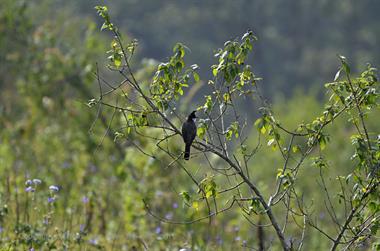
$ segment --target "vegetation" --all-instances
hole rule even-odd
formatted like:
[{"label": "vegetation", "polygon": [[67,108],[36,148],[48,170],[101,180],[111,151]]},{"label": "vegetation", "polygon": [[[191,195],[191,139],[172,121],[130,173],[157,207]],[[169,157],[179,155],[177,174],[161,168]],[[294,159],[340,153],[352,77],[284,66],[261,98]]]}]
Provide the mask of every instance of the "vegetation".
[{"label": "vegetation", "polygon": [[[118,17],[114,20],[106,6],[95,6],[100,25],[90,19],[72,18],[70,7],[55,10],[56,2],[46,2],[40,6],[29,2],[2,0],[0,11],[0,78],[0,176],[0,250],[291,250],[378,250],[380,246],[378,230],[380,213],[379,182],[380,173],[379,86],[376,69],[369,65],[356,75],[349,60],[342,56],[337,57],[339,67],[327,70],[336,76],[325,85],[326,94],[323,98],[294,89],[294,94],[284,99],[280,97],[272,104],[265,97],[268,90],[255,65],[250,64],[260,49],[255,31],[247,31],[237,38],[227,41],[216,52],[209,72],[186,58],[196,50],[181,43],[174,45],[171,55],[162,62],[140,58],[138,41],[125,35],[118,26]],[[183,144],[180,128],[185,118],[192,110],[197,110],[197,135],[189,162],[183,159]],[[236,1],[243,11],[243,1]],[[151,9],[158,3],[150,3]]]},{"label": "vegetation", "polygon": [[[380,34],[377,28],[380,24],[378,13],[380,2],[371,0],[355,1],[335,0],[337,1],[311,0],[290,3],[279,0],[267,1],[236,0],[203,1],[178,1],[164,0],[160,1],[150,0],[141,1],[131,0],[115,1],[109,6],[113,19],[122,31],[126,32],[139,40],[139,56],[153,58],[164,62],[176,43],[181,42],[190,48],[185,60],[191,65],[195,63],[200,66],[200,74],[208,78],[212,77],[208,68],[214,64],[213,51],[220,47],[224,42],[240,36],[248,29],[252,29],[259,38],[256,44],[253,59],[255,63],[255,72],[266,80],[262,88],[269,98],[275,93],[285,93],[291,96],[293,88],[313,88],[331,80],[339,63],[336,59],[336,54],[342,54],[349,58],[353,69],[357,73],[368,61],[378,66],[380,62],[378,56],[380,52],[378,47]],[[93,3],[85,1],[72,1],[76,8],[89,15],[97,15],[92,11]]]}]

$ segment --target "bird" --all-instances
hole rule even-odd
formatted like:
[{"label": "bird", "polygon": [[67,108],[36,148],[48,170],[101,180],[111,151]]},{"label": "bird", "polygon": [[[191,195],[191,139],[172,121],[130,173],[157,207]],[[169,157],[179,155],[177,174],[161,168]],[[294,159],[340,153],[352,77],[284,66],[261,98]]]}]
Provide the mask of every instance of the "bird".
[{"label": "bird", "polygon": [[197,112],[193,110],[187,118],[187,120],[183,123],[182,128],[182,135],[185,145],[184,159],[187,160],[189,160],[190,154],[190,149],[193,142],[196,136],[197,130],[197,128],[194,119],[197,118],[195,114]]}]

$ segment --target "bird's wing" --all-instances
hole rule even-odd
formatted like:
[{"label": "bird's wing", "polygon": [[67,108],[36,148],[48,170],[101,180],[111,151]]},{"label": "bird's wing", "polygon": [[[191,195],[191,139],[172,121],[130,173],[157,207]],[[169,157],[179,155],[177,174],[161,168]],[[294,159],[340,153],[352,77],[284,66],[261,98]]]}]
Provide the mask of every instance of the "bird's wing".
[{"label": "bird's wing", "polygon": [[197,128],[195,122],[192,122],[191,125],[191,140],[193,141],[195,139],[197,132]]}]

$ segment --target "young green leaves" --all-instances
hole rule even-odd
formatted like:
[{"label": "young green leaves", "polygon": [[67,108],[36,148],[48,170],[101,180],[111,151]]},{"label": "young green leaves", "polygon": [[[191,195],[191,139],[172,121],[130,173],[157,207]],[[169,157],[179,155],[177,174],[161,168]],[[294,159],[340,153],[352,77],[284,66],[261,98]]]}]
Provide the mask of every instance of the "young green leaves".
[{"label": "young green leaves", "polygon": [[180,96],[184,95],[184,88],[188,87],[191,75],[196,83],[200,80],[197,71],[199,67],[195,64],[186,69],[184,60],[185,52],[186,47],[182,44],[178,42],[173,49],[173,54],[170,58],[168,62],[160,64],[154,76],[153,81],[150,87],[150,91],[158,107],[163,111],[167,109],[171,101],[178,100]]}]

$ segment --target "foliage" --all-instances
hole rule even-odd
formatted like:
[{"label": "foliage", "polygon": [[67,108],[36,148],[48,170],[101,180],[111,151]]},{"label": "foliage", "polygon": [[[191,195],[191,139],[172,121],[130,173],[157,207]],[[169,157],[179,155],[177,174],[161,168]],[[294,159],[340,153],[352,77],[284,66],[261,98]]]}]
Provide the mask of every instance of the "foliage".
[{"label": "foliage", "polygon": [[[197,194],[186,191],[180,193],[188,210],[194,209],[194,213],[204,212],[204,215],[181,223],[186,225],[207,219],[211,225],[214,216],[240,207],[242,217],[261,231],[261,222],[266,214],[268,223],[278,238],[278,245],[287,250],[302,247],[310,227],[315,229],[331,243],[331,250],[335,250],[339,245],[344,245],[348,248],[360,245],[377,234],[366,230],[376,226],[378,218],[377,201],[378,183],[379,148],[376,144],[377,139],[369,134],[364,115],[369,116],[371,109],[378,106],[378,85],[375,68],[370,67],[357,78],[352,79],[350,68],[345,57],[340,56],[341,66],[333,82],[325,85],[332,94],[322,114],[308,123],[300,123],[294,131],[284,128],[274,115],[270,107],[260,94],[256,78],[251,66],[245,62],[257,39],[250,30],[242,36],[241,40],[227,41],[215,55],[218,59],[218,64],[212,66],[213,79],[208,81],[212,93],[205,96],[205,102],[196,109],[202,111],[205,117],[202,121],[198,134],[201,138],[196,141],[197,159],[206,165],[208,170],[202,171],[206,177],[200,181],[196,178],[198,172],[191,171],[181,160],[182,154],[173,138],[181,134],[176,121],[182,118],[176,114],[176,109],[180,104],[179,98],[184,94],[183,87],[191,86],[188,81],[190,69],[183,72],[185,51],[182,44],[176,45],[168,62],[159,64],[151,85],[141,83],[136,79],[130,65],[132,54],[128,55],[123,48],[122,36],[112,28],[113,34],[123,54],[124,63],[118,73],[124,78],[123,85],[112,89],[113,94],[118,96],[119,91],[125,97],[124,104],[103,102],[103,92],[96,104],[112,107],[122,115],[119,123],[126,124],[130,129],[127,138],[141,136],[151,143],[139,149],[142,154],[159,161],[160,165],[180,167],[198,189]],[[325,129],[346,113],[356,132],[351,138],[356,151],[353,159],[359,159],[360,166],[355,166],[347,176],[339,175],[337,179],[346,180],[345,184],[341,183],[338,203],[344,204],[344,210],[337,206],[331,197],[323,170],[329,167],[322,153],[331,139]],[[268,195],[264,195],[260,184],[251,179],[251,164],[260,149],[260,143],[254,148],[247,146],[247,128],[251,127],[245,122],[236,106],[237,98],[255,96],[261,101],[261,116],[254,124],[270,146],[282,156],[282,168],[278,169],[272,187],[276,188]],[[326,208],[329,213],[331,223],[336,224],[338,231],[335,235],[320,227],[313,218],[312,208],[303,198],[303,190],[298,190],[299,174],[309,160],[319,171],[319,176],[326,200]],[[144,200],[145,208],[150,215],[162,222],[177,224],[180,222],[166,219],[156,214],[149,200]],[[130,94],[122,90],[127,86],[130,93],[135,93],[134,99],[127,98]],[[258,241],[265,244],[265,238],[261,236]],[[341,72],[345,74],[345,79],[339,80]],[[103,14],[99,14],[108,22],[108,12],[105,18]],[[129,124],[130,119],[141,122]],[[168,156],[160,158],[162,152]],[[291,236],[292,241],[288,240],[287,235]],[[259,214],[259,222],[255,223]],[[194,77],[195,82],[200,78]],[[369,209],[369,213],[363,215]]]},{"label": "foliage", "polygon": [[[380,34],[377,28],[380,24],[378,17],[380,2],[371,0],[354,1],[338,0],[334,1],[314,0],[305,0],[301,2],[285,2],[280,0],[266,1],[236,0],[220,0],[216,3],[212,1],[179,1],[163,0],[159,1],[151,0],[140,1],[132,0],[117,0],[109,3],[109,8],[115,21],[123,31],[139,39],[140,46],[138,55],[164,61],[175,43],[179,41],[184,43],[191,48],[191,52],[187,54],[186,59],[189,64],[197,63],[200,67],[200,74],[208,78],[212,75],[208,68],[213,64],[212,51],[217,48],[225,41],[238,36],[245,32],[247,28],[252,28],[260,39],[256,44],[254,59],[256,63],[255,72],[266,80],[266,84],[262,86],[269,98],[275,93],[285,93],[290,96],[295,88],[313,89],[331,78],[338,64],[334,57],[339,53],[348,56],[354,69],[358,69],[368,61],[378,66],[380,62],[377,57],[380,53],[378,46]],[[94,15],[91,2],[68,1],[82,13]],[[248,103],[245,108],[248,112],[250,107]]]}]

